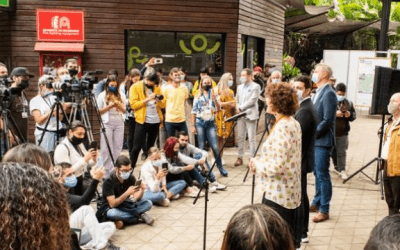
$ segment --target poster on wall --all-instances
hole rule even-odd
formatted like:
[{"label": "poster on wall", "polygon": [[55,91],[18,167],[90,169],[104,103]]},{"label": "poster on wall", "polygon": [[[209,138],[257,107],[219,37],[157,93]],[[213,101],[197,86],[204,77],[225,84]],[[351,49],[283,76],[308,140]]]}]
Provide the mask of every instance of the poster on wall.
[{"label": "poster on wall", "polygon": [[365,106],[370,107],[371,105],[374,82],[375,66],[390,67],[391,63],[390,58],[359,58],[358,63],[357,79],[356,90],[356,101],[355,105],[360,106]]}]

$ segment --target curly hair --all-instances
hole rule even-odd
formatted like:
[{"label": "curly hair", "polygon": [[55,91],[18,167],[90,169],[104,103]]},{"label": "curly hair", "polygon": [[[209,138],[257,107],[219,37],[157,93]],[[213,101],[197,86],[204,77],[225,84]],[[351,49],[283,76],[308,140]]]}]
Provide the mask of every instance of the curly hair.
[{"label": "curly hair", "polygon": [[52,178],[44,169],[25,163],[0,163],[0,234],[3,238],[0,242],[0,249],[7,250],[17,250],[22,249],[26,250],[41,249],[70,249],[70,237],[67,200],[66,195],[57,181]]},{"label": "curly hair", "polygon": [[35,165],[40,167],[48,171],[49,171],[53,164],[50,154],[46,150],[41,147],[31,143],[24,143],[10,149],[4,156],[2,162],[8,162],[27,163]]},{"label": "curly hair", "polygon": [[269,84],[266,89],[266,94],[270,101],[272,105],[272,110],[282,115],[291,116],[295,114],[297,110],[299,105],[298,103],[298,99],[296,91],[289,85],[284,83],[280,83],[278,84]]},{"label": "curly hair", "polygon": [[233,215],[226,229],[221,250],[234,250],[238,249],[245,250],[261,250],[265,249],[272,250],[281,250],[279,249],[291,250],[295,249],[292,235],[288,224],[280,217],[278,213],[271,208],[263,204],[257,204],[253,205],[248,205],[242,208]]},{"label": "curly hair", "polygon": [[173,137],[171,137],[166,140],[164,147],[165,156],[169,159],[175,158],[174,157],[174,148],[177,143],[179,143],[177,138]]}]

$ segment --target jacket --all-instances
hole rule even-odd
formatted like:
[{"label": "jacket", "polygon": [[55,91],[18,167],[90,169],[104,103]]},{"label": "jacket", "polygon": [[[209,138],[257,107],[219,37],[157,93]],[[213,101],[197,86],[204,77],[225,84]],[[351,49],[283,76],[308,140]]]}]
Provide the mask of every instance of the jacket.
[{"label": "jacket", "polygon": [[315,146],[324,147],[331,147],[335,145],[335,126],[337,106],[337,99],[336,94],[330,86],[331,85],[327,84],[318,89],[313,101],[319,118],[319,123],[317,126],[316,135]]},{"label": "jacket", "polygon": [[251,113],[246,115],[246,117],[250,120],[256,120],[259,118],[258,101],[261,92],[261,88],[258,84],[254,82],[250,82],[248,87],[244,88],[245,84],[240,84],[237,88],[236,96],[236,100],[237,108],[244,112],[250,109]]},{"label": "jacket", "polygon": [[[387,175],[391,177],[396,176],[400,176],[400,154],[397,152],[400,152],[400,124],[397,123],[393,129],[390,136],[389,149],[387,163]],[[384,139],[386,144],[388,142],[386,142],[392,123],[386,128]]]},{"label": "jacket", "polygon": [[[145,89],[146,89],[144,82],[145,81],[140,81],[131,86],[129,94],[129,102],[132,109],[134,109],[136,122],[142,124],[145,122],[147,105],[144,101],[147,97],[147,93],[145,93]],[[165,108],[165,101],[157,101],[156,108],[157,106],[157,112],[160,118],[160,119],[161,124],[163,120],[163,115],[161,111],[162,108]],[[154,89],[154,93],[158,95],[162,95],[161,90],[159,86],[155,86]]]},{"label": "jacket", "polygon": [[314,106],[310,98],[305,100],[301,103],[299,108],[294,117],[300,124],[302,132],[302,174],[311,173],[314,168],[314,159],[315,135],[318,122],[319,124],[319,119]]},{"label": "jacket", "polygon": [[339,110],[344,113],[347,111],[351,112],[350,113],[350,117],[346,118],[347,117],[336,117],[336,131],[335,133],[336,137],[346,136],[350,130],[350,122],[354,121],[356,118],[356,113],[352,103],[346,99],[342,100],[344,101],[338,103],[337,109],[339,112]]}]

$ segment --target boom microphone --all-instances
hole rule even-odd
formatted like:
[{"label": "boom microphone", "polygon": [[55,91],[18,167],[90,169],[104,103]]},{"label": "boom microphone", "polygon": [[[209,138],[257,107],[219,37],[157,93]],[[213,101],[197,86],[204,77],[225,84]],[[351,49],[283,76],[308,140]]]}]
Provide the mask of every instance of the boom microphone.
[{"label": "boom microphone", "polygon": [[252,112],[252,110],[248,109],[246,111],[242,112],[231,117],[226,120],[225,122],[229,122],[234,121],[238,119],[247,115],[250,115]]}]

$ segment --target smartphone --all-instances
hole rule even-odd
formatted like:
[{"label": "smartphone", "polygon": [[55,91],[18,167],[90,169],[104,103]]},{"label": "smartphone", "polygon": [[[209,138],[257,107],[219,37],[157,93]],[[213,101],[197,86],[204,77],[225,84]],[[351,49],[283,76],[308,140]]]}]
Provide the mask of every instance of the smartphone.
[{"label": "smartphone", "polygon": [[135,186],[140,186],[142,182],[142,180],[140,179],[135,182]]},{"label": "smartphone", "polygon": [[164,162],[166,163],[162,163],[162,169],[168,170],[168,163]]},{"label": "smartphone", "polygon": [[92,141],[89,146],[89,149],[92,149],[97,150],[97,141]]},{"label": "smartphone", "polygon": [[155,58],[155,59],[154,63],[157,64],[163,64],[163,58]]}]

